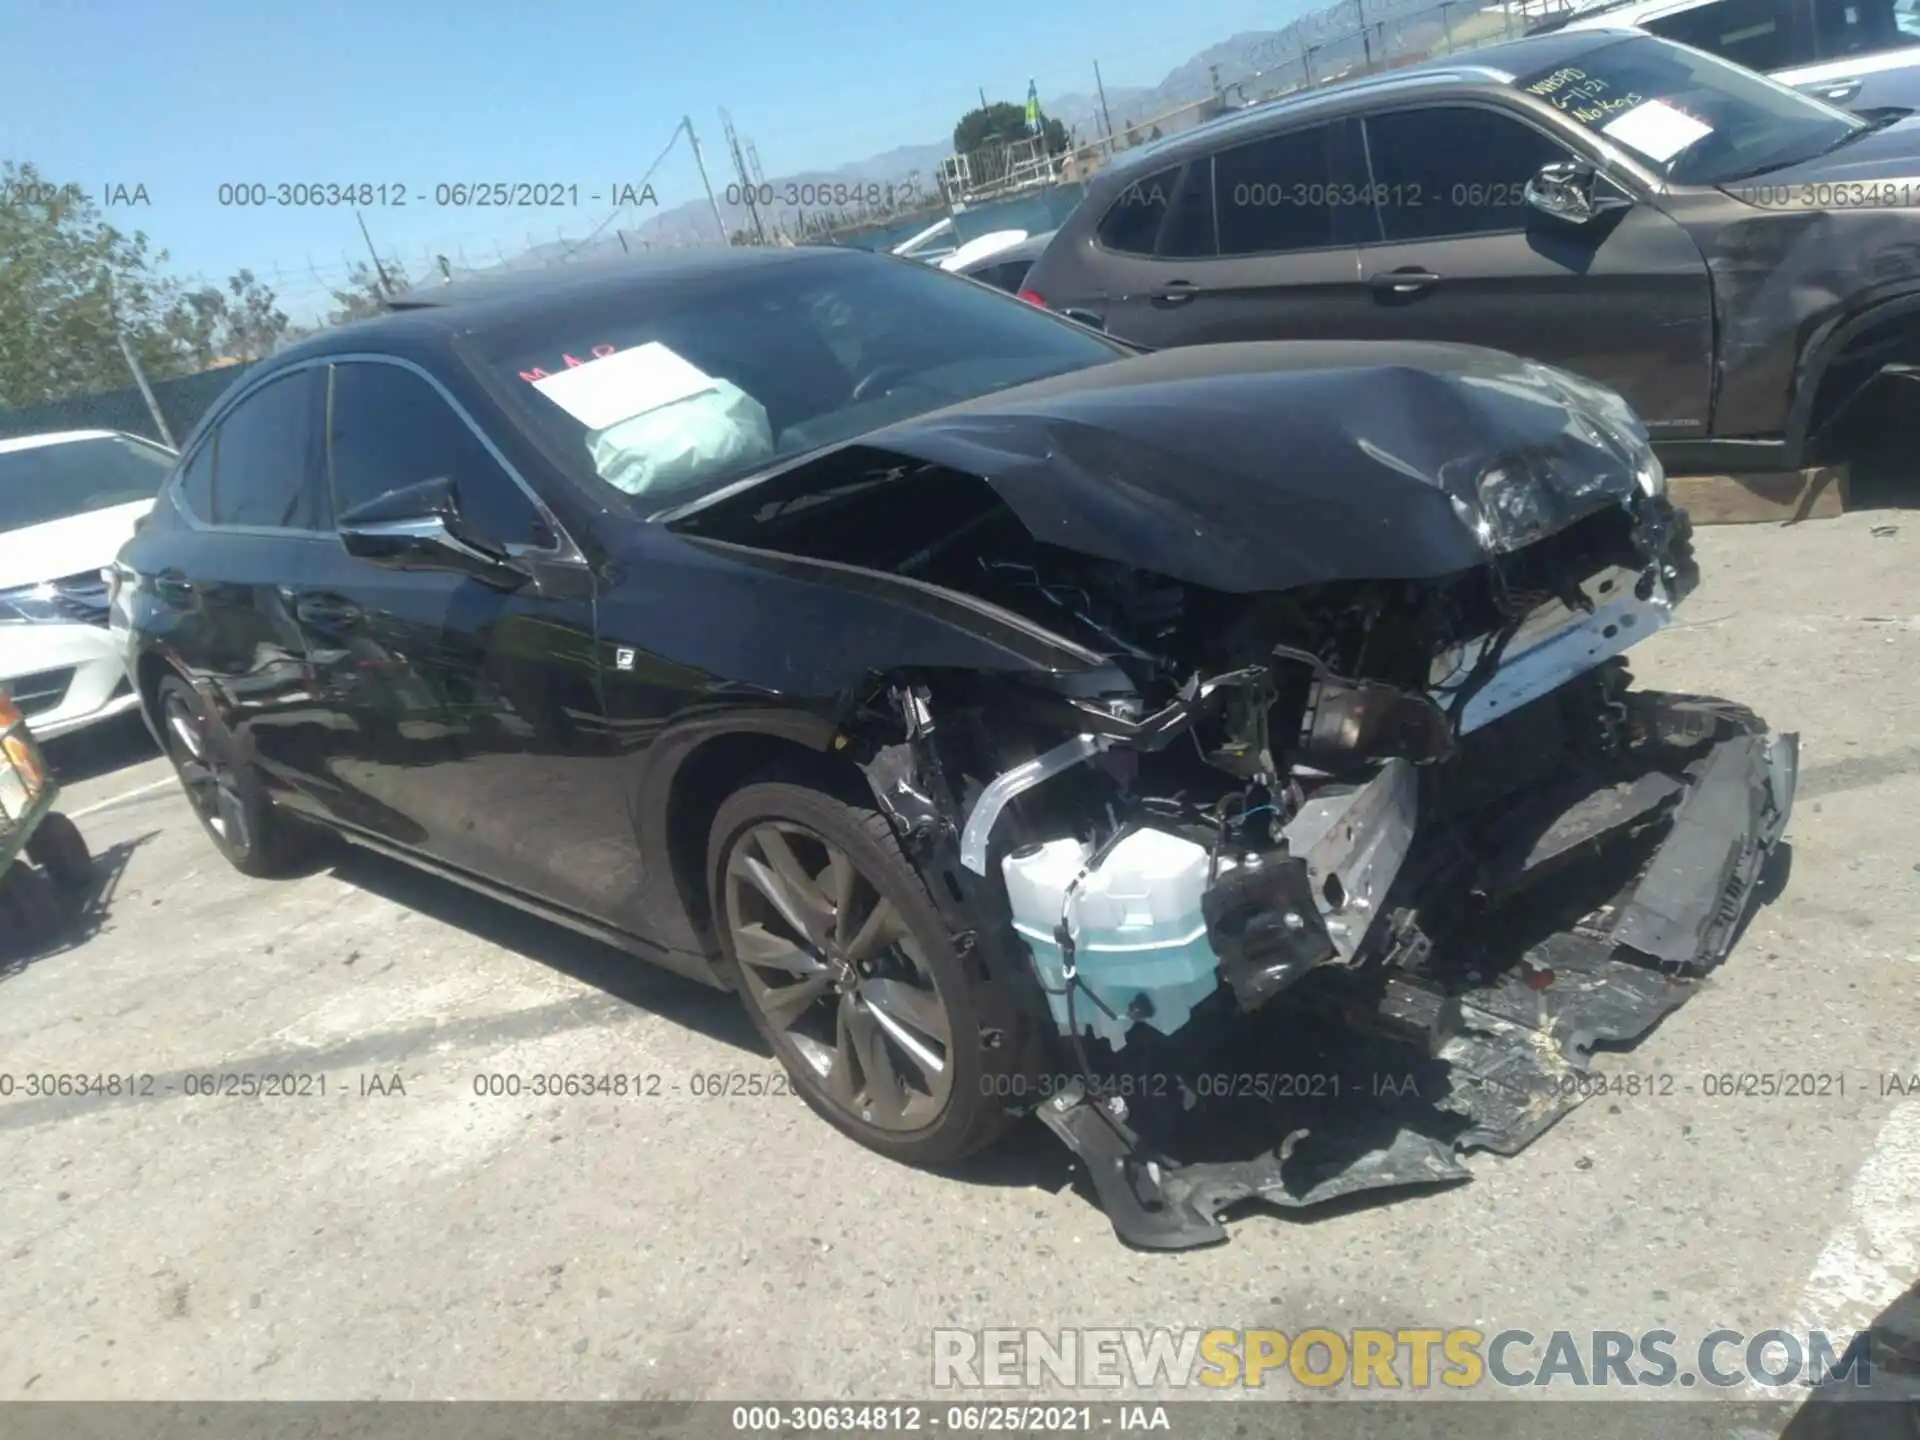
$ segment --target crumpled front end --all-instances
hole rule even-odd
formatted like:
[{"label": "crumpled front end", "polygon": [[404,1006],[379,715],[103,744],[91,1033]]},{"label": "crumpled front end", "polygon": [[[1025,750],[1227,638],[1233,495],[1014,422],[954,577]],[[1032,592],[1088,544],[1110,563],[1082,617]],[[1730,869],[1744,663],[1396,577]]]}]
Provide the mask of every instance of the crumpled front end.
[{"label": "crumpled front end", "polygon": [[1517,1151],[1580,1100],[1595,1046],[1630,1043],[1686,998],[1731,949],[1792,809],[1796,745],[1729,701],[1635,690],[1623,652],[1665,625],[1697,580],[1687,518],[1671,506],[1643,430],[1609,393],[1551,371],[1526,377],[1529,406],[1549,381],[1587,468],[1578,481],[1548,446],[1517,447],[1502,474],[1476,443],[1472,486],[1425,481],[1473,541],[1453,568],[1369,575],[1359,561],[1314,581],[1257,592],[1223,590],[1067,543],[993,477],[916,455],[882,478],[835,477],[862,505],[771,503],[780,551],[881,572],[1058,630],[1089,662],[1004,675],[939,665],[878,676],[848,702],[839,747],[860,767],[981,975],[1018,993],[1027,1030],[991,1042],[1032,1045],[1032,1090],[1009,1101],[1038,1115],[1085,1159],[1114,1226],[1132,1243],[1172,1249],[1222,1239],[1218,1211],[1239,1199],[1305,1206],[1360,1189],[1465,1179],[1461,1150]]}]

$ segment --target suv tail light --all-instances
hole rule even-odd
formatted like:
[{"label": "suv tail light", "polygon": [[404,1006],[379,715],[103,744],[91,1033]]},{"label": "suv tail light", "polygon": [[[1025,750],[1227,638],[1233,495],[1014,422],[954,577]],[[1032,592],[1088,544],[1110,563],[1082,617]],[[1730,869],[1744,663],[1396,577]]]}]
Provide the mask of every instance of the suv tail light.
[{"label": "suv tail light", "polygon": [[1047,303],[1039,293],[1029,288],[1021,288],[1017,293],[1018,298],[1041,308],[1047,308]]}]

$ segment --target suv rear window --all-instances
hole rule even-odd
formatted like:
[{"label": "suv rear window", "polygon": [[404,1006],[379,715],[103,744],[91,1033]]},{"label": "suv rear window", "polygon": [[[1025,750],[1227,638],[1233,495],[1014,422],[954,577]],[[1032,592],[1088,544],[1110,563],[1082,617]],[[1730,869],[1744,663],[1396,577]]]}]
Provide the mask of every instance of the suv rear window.
[{"label": "suv rear window", "polygon": [[1112,203],[1097,229],[1098,242],[1107,249],[1123,254],[1152,255],[1161,225],[1178,190],[1182,169],[1175,167],[1129,183]]}]

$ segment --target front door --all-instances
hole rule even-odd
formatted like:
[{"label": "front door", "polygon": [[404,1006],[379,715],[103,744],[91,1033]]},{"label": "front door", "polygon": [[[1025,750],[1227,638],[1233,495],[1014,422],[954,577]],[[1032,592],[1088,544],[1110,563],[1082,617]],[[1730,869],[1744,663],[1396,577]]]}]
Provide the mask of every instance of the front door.
[{"label": "front door", "polygon": [[1449,104],[1372,114],[1363,122],[1379,228],[1358,249],[1365,299],[1354,307],[1352,335],[1480,344],[1563,367],[1622,393],[1659,439],[1705,435],[1710,420],[1713,329],[1711,288],[1705,261],[1684,229],[1645,199],[1580,226],[1537,213],[1523,198],[1527,182],[1544,164],[1574,158],[1565,144],[1516,116],[1490,107]]},{"label": "front door", "polygon": [[336,540],[328,568],[300,577],[292,603],[334,719],[337,743],[326,778],[335,820],[502,886],[547,898],[600,920],[617,913],[635,864],[633,833],[604,723],[594,642],[594,585],[584,563],[564,557],[553,521],[464,414],[422,372],[394,361],[337,362],[332,368],[325,457],[336,521],[369,500],[424,479],[452,476],[462,517],[474,530],[524,558],[537,578],[515,591],[502,590],[450,570],[399,570],[349,556]]},{"label": "front door", "polygon": [[162,563],[151,579],[161,618],[156,621],[172,654],[213,707],[281,803],[303,808],[300,779],[326,738],[313,724],[303,637],[285,601],[282,578],[307,566],[327,549],[316,454],[325,371],[311,367],[281,374],[259,385],[232,404],[186,458],[179,487],[180,501],[204,539],[190,530],[174,536],[183,564]]}]

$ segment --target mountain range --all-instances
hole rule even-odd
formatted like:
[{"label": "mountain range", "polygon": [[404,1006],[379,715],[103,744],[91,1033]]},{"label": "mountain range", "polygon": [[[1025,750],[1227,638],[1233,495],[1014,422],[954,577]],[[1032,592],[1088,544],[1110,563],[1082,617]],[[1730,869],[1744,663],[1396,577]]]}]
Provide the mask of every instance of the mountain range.
[{"label": "mountain range", "polygon": [[[1326,81],[1368,60],[1413,58],[1434,48],[1447,25],[1457,29],[1477,10],[1497,8],[1487,0],[1450,0],[1444,12],[1430,0],[1346,0],[1308,13],[1278,29],[1239,33],[1201,51],[1175,67],[1155,86],[1106,86],[1104,107],[1098,92],[1041,96],[1046,115],[1060,120],[1081,143],[1093,142],[1112,130],[1123,135],[1132,126],[1144,133],[1156,120],[1222,91],[1230,105],[1301,85],[1308,63],[1315,81]],[[914,181],[929,198],[939,195],[933,177],[953,146],[948,136],[902,146],[836,166],[768,178],[776,203],[759,207],[762,224],[794,230],[804,208],[780,203],[788,188],[840,183],[902,186]],[[515,267],[618,253],[624,248],[666,248],[717,243],[711,208],[703,196],[656,213],[634,227],[604,234],[589,243],[553,242],[530,249],[511,263]],[[727,203],[726,190],[732,181],[725,152],[709,145],[708,160],[722,219],[731,234],[751,226],[747,206]],[[1365,41],[1356,19],[1358,5],[1365,3]]]}]

